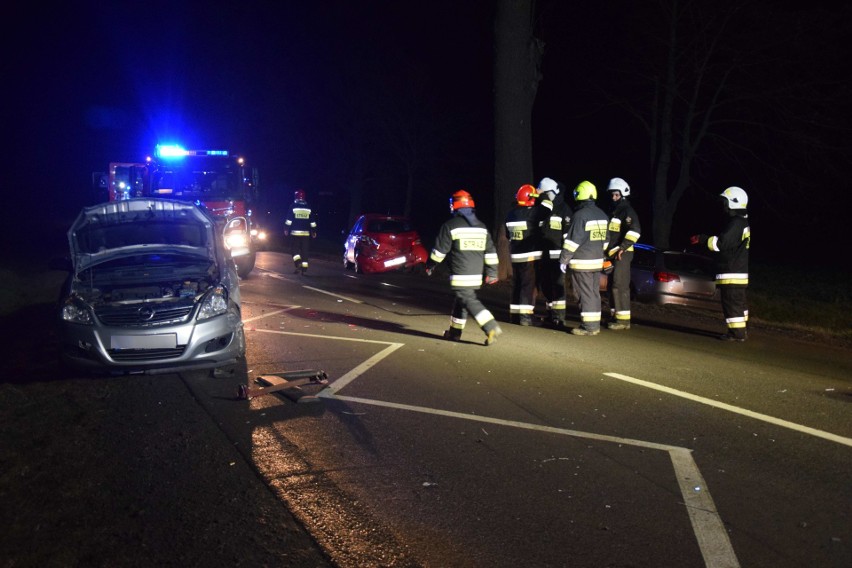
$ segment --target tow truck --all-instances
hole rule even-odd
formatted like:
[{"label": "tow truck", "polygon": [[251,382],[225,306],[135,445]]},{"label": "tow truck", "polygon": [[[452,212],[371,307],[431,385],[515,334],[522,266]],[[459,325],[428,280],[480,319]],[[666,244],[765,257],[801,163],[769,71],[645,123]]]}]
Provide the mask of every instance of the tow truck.
[{"label": "tow truck", "polygon": [[258,199],[258,170],[246,165],[244,158],[232,155],[230,151],[218,149],[186,149],[178,145],[157,145],[153,157],[148,157],[145,162],[112,162],[103,180],[110,202],[136,197],[165,198],[194,202],[224,221],[223,238],[237,267],[239,276],[245,279],[254,268],[257,250],[264,246],[267,234],[253,223],[251,207]]}]

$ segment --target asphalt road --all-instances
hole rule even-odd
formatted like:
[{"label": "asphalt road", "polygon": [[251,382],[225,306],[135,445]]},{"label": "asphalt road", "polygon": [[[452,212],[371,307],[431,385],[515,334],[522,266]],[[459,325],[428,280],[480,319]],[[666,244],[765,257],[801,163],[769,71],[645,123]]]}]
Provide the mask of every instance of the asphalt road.
[{"label": "asphalt road", "polygon": [[[848,467],[852,460],[852,359],[847,351],[751,329],[749,342],[733,345],[714,339],[724,329],[718,314],[693,315],[634,305],[634,328],[584,338],[541,327],[524,328],[503,322],[504,334],[492,347],[482,346],[483,335],[470,321],[460,344],[441,341],[452,299],[445,279],[402,274],[356,275],[337,263],[314,261],[307,277],[294,274],[287,254],[262,253],[255,272],[242,283],[249,352],[245,374],[184,377],[198,401],[338,566],[654,566],[844,567],[852,565],[852,486]],[[297,370],[323,370],[331,383],[235,401],[237,384],[260,376]],[[502,284],[482,291],[487,305],[506,322],[509,286]]]}]

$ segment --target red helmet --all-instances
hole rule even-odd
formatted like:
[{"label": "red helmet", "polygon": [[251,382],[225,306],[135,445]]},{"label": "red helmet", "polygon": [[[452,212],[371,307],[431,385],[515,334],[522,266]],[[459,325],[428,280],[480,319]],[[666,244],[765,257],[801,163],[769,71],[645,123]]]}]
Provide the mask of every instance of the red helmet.
[{"label": "red helmet", "polygon": [[529,184],[525,184],[520,187],[516,194],[516,199],[519,206],[530,207],[535,204],[535,199],[538,195],[535,187]]},{"label": "red helmet", "polygon": [[305,191],[300,189],[294,192],[294,200],[299,201],[304,201],[306,196]]},{"label": "red helmet", "polygon": [[450,211],[453,212],[462,208],[474,208],[475,204],[473,199],[469,192],[465,190],[460,190],[455,192],[449,200],[450,206]]}]

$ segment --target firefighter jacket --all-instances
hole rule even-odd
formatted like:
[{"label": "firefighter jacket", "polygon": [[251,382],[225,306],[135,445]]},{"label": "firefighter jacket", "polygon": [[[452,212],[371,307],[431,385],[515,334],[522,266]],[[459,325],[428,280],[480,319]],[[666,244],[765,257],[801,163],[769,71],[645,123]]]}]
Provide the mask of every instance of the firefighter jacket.
[{"label": "firefighter jacket", "polygon": [[315,235],[317,228],[316,218],[306,201],[296,200],[292,205],[288,211],[285,220],[285,225],[284,230],[292,236],[299,237],[307,237]]},{"label": "firefighter jacket", "polygon": [[480,288],[483,282],[483,270],[488,277],[497,277],[498,255],[492,238],[485,225],[471,213],[467,215],[458,212],[442,225],[437,236],[427,267],[432,268],[450,255],[450,283],[452,288]]},{"label": "firefighter jacket", "polygon": [[541,229],[542,249],[543,257],[558,260],[561,253],[564,236],[570,224],[573,212],[569,206],[558,197],[552,201],[541,197],[536,206],[536,218]]},{"label": "firefighter jacket", "polygon": [[716,264],[717,268],[716,285],[748,286],[748,259],[750,244],[750,228],[748,218],[748,214],[743,211],[731,211],[731,217],[722,232],[716,236],[700,235],[700,242],[705,243],[708,249],[716,254]]},{"label": "firefighter jacket", "polygon": [[620,251],[634,251],[633,245],[639,240],[641,233],[641,228],[638,216],[627,199],[622,197],[617,203],[614,209],[613,214],[608,226],[610,241],[611,243],[607,255],[611,257],[615,255]]},{"label": "firefighter jacket", "polygon": [[518,263],[533,262],[540,259],[542,255],[541,233],[535,207],[518,205],[508,213],[505,223],[505,232],[509,243],[511,262]]},{"label": "firefighter jacket", "polygon": [[602,271],[605,251],[608,247],[608,217],[591,199],[580,202],[573,216],[564,240],[559,262],[569,266],[571,270],[580,271]]}]

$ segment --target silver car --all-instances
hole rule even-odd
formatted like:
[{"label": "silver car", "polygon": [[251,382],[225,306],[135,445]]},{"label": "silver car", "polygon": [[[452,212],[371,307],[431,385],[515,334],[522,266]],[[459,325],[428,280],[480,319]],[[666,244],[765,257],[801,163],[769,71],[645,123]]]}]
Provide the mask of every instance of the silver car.
[{"label": "silver car", "polygon": [[[713,260],[704,256],[680,251],[659,249],[649,245],[637,244],[634,248],[634,255],[631,265],[631,297],[642,302],[658,304],[668,304],[715,309],[720,309],[719,295],[715,283],[715,272]],[[601,289],[605,292],[607,284],[607,275],[601,277]]]},{"label": "silver car", "polygon": [[245,336],[241,317],[239,281],[234,261],[223,246],[222,226],[207,212],[188,202],[142,198],[106,203],[84,208],[68,231],[71,256],[71,273],[63,289],[60,308],[62,360],[72,368],[115,373],[163,373],[196,368],[214,368],[235,363],[245,356]]}]

